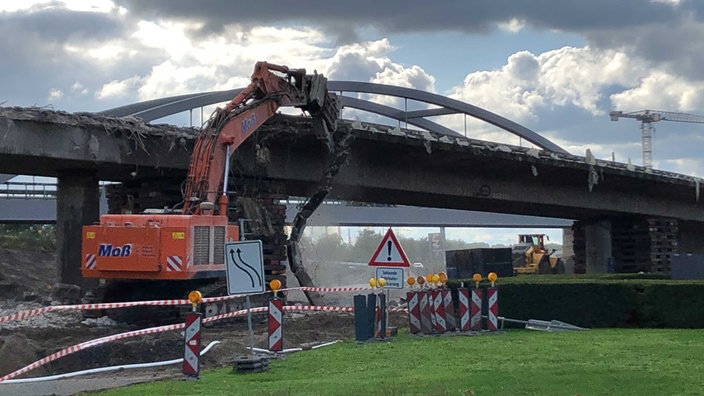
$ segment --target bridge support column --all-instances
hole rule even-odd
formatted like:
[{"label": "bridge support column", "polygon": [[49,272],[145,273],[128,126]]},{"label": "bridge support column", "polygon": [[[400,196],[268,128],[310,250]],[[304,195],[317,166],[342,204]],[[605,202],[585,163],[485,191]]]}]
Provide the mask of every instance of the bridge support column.
[{"label": "bridge support column", "polygon": [[679,253],[683,253],[704,254],[704,223],[685,221],[679,221],[679,225],[677,245],[677,249]]},{"label": "bridge support column", "polygon": [[574,263],[575,259],[574,242],[574,232],[572,227],[566,227],[562,229],[563,233],[563,239],[562,260],[565,265],[565,273],[570,274],[575,274],[575,267]]},{"label": "bridge support column", "polygon": [[99,220],[99,187],[96,172],[88,170],[66,170],[59,173],[57,189],[56,231],[57,245],[57,256],[58,278],[60,283],[79,286],[83,288],[89,288],[97,285],[97,280],[89,280],[81,277],[81,258],[82,226],[92,224]]},{"label": "bridge support column", "polygon": [[598,220],[584,225],[585,236],[586,264],[586,273],[607,273],[607,268],[608,260],[612,255],[611,222],[608,220]]}]

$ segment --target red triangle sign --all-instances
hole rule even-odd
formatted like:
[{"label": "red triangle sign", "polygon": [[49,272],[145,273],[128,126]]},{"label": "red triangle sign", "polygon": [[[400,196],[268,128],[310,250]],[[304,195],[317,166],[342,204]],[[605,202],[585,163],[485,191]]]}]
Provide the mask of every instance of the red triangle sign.
[{"label": "red triangle sign", "polygon": [[406,255],[391,228],[389,228],[368,264],[370,266],[402,267],[410,267],[410,263]]}]

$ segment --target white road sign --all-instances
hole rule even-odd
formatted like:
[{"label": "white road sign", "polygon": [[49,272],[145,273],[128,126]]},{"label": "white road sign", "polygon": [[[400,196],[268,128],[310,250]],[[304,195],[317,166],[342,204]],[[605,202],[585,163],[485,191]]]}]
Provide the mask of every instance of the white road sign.
[{"label": "white road sign", "polygon": [[403,267],[376,267],[376,278],[384,278],[386,282],[385,288],[400,289],[404,288],[404,271]]},{"label": "white road sign", "polygon": [[265,280],[262,247],[261,241],[257,240],[250,240],[246,241],[234,242],[225,244],[226,272],[228,295],[240,294],[253,294],[265,292]]}]

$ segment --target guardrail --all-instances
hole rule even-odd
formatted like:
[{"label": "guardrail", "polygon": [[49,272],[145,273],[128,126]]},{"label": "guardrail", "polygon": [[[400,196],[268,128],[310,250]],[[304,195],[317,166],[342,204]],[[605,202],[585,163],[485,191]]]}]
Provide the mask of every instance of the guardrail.
[{"label": "guardrail", "polygon": [[34,199],[55,199],[57,195],[57,183],[18,182],[8,181],[0,184],[0,198]]}]

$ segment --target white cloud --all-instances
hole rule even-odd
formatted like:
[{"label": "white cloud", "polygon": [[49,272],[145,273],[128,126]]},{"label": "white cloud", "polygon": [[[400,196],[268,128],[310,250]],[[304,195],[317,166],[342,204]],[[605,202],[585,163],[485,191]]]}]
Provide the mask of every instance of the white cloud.
[{"label": "white cloud", "polygon": [[536,56],[526,51],[517,52],[509,57],[506,64],[499,70],[476,72],[468,74],[463,85],[452,90],[451,96],[485,108],[512,119],[519,121],[534,119],[539,110],[562,106],[575,106],[596,115],[606,112],[597,105],[603,98],[603,89],[613,85],[633,85],[637,80],[637,76],[644,73],[645,67],[637,61],[628,58],[625,54],[614,51],[602,51],[589,48],[564,47],[560,49],[546,52]]},{"label": "white cloud", "polygon": [[690,81],[678,76],[674,76],[662,71],[654,71],[642,79],[639,84],[621,92],[611,95],[611,100],[617,110],[632,111],[650,109],[670,111],[691,111],[700,112],[704,105],[704,81]]},{"label": "white cloud", "polygon": [[124,80],[114,80],[103,85],[96,93],[96,98],[100,99],[117,98],[124,98],[134,94],[135,88],[142,82],[142,78],[138,76],[134,76]]},{"label": "white cloud", "polygon": [[59,89],[54,88],[49,91],[48,100],[50,101],[54,101],[59,100],[63,97],[64,93]]},{"label": "white cloud", "polygon": [[89,91],[84,85],[79,82],[74,82],[71,87],[71,92],[77,93],[81,95],[84,95],[89,93]]},{"label": "white cloud", "polygon": [[502,30],[513,33],[517,33],[521,31],[526,25],[525,21],[517,18],[512,18],[508,21],[499,23],[497,25],[500,30]]}]

